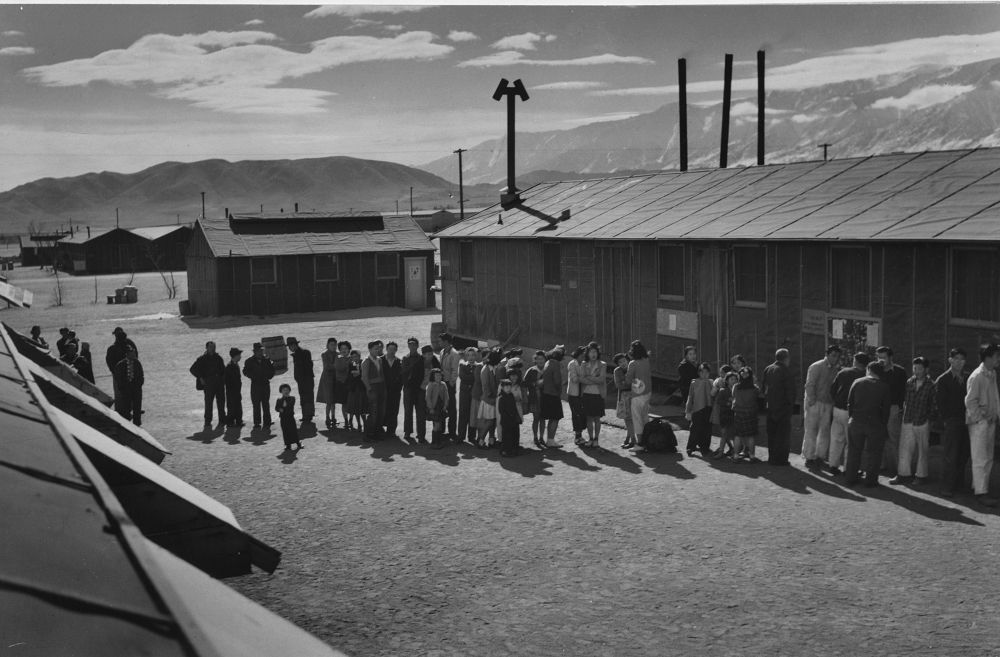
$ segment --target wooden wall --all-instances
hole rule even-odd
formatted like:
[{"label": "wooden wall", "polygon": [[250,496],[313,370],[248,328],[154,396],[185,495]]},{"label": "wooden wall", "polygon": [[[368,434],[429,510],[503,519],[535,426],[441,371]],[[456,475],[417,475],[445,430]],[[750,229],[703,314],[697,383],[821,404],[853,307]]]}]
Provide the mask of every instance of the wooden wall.
[{"label": "wooden wall", "polygon": [[186,251],[186,263],[188,275],[188,300],[190,301],[192,313],[204,316],[219,316],[219,306],[218,263],[208,244],[201,230],[197,228],[193,234]]},{"label": "wooden wall", "polygon": [[[338,310],[370,306],[406,306],[404,257],[420,257],[425,259],[427,275],[427,306],[432,305],[430,288],[433,284],[433,251],[400,253],[399,276],[393,279],[376,279],[376,253],[338,253],[339,281],[315,281],[314,255],[294,255],[276,256],[276,275],[274,284],[251,284],[250,257],[224,257],[216,258],[217,270],[218,307],[213,315],[269,315]],[[187,263],[192,265],[190,248]],[[191,273],[189,268],[189,290],[191,283]],[[197,314],[207,314],[195,309]]]}]

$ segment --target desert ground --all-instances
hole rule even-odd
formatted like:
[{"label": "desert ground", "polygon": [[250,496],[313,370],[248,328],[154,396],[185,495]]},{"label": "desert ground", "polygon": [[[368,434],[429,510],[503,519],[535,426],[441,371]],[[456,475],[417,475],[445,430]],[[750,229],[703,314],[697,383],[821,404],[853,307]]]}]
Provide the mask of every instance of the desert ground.
[{"label": "desert ground", "polygon": [[[181,318],[157,273],[138,275],[139,304],[122,306],[103,303],[128,277],[106,276],[94,278],[62,278],[64,306],[53,306],[54,277],[36,270],[18,269],[11,281],[35,292],[34,308],[0,310],[0,319],[23,332],[38,323],[51,344],[66,325],[92,344],[99,386],[111,387],[103,355],[115,326],[122,326],[136,342],[146,372],[144,424],[170,451],[164,467],[230,507],[245,529],[284,553],[279,570],[226,580],[231,587],[351,655],[790,655],[983,655],[1000,653],[1000,580],[996,539],[1000,516],[975,505],[970,496],[943,499],[936,487],[847,488],[828,474],[807,471],[795,455],[792,468],[728,464],[676,454],[631,455],[621,449],[622,429],[603,427],[604,454],[574,449],[566,419],[559,435],[565,447],[509,459],[462,444],[436,451],[395,440],[366,445],[355,431],[306,429],[301,452],[284,452],[279,434],[235,430],[202,432],[203,403],[187,370],[211,338],[224,353],[268,336],[296,336],[317,360],[328,336],[349,340],[357,346],[375,338],[426,341],[438,313],[381,308],[291,317]],[[522,446],[530,445],[530,427],[522,427]],[[249,393],[244,387],[244,414],[249,418]],[[272,389],[292,376],[277,376]]]}]

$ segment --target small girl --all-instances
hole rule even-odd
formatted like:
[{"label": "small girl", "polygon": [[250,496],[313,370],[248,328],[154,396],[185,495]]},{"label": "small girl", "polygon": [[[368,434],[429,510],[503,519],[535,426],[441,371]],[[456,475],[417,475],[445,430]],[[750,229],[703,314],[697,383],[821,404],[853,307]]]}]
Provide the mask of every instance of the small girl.
[{"label": "small girl", "polygon": [[730,369],[723,376],[715,389],[715,400],[719,415],[718,420],[721,436],[721,444],[713,458],[717,460],[735,455],[733,440],[735,434],[734,421],[734,413],[732,408],[733,388],[739,380],[738,374]]},{"label": "small girl", "polygon": [[427,385],[426,391],[427,419],[431,420],[433,424],[431,447],[435,449],[443,449],[445,420],[448,416],[448,407],[449,395],[447,387],[443,380],[443,371],[436,367],[430,371],[430,379]]},{"label": "small girl", "polygon": [[733,405],[735,434],[733,462],[738,464],[742,459],[741,448],[745,442],[747,448],[750,463],[759,463],[755,455],[755,438],[758,434],[758,398],[760,394],[759,388],[754,384],[754,375],[752,369],[748,367],[744,367],[739,370],[739,381],[733,389]]},{"label": "small girl", "polygon": [[[503,379],[500,383],[500,393],[498,397],[497,406],[499,421],[503,429],[501,440],[501,450],[500,455],[504,457],[516,456],[519,450],[519,426],[523,420],[518,401],[515,397],[514,391],[520,388],[510,379]],[[510,371],[511,375],[520,374],[515,371]],[[514,378],[519,379],[519,375]]]},{"label": "small girl", "polygon": [[713,402],[712,392],[711,369],[707,362],[703,362],[697,367],[698,378],[691,381],[687,400],[685,417],[691,422],[687,451],[689,457],[693,455],[693,451],[698,450],[704,458],[711,452],[711,417]]},{"label": "small girl", "polygon": [[628,357],[623,353],[618,353],[612,358],[616,368],[614,372],[614,382],[618,393],[615,416],[624,420],[627,434],[625,440],[622,445],[622,449],[630,449],[637,445],[631,410],[631,386],[625,382],[628,364]]},{"label": "small girl", "polygon": [[355,427],[355,420],[358,431],[364,429],[364,418],[368,410],[368,402],[367,391],[361,377],[361,355],[359,350],[353,349],[349,352],[351,360],[349,365],[348,380],[348,386],[349,392],[347,406],[347,429],[352,431]]},{"label": "small girl", "polygon": [[279,386],[279,393],[282,395],[276,400],[275,410],[279,415],[279,422],[286,450],[290,450],[292,445],[297,445],[298,450],[303,448],[298,435],[294,412],[296,398],[290,395],[291,389],[290,384],[284,383]]}]

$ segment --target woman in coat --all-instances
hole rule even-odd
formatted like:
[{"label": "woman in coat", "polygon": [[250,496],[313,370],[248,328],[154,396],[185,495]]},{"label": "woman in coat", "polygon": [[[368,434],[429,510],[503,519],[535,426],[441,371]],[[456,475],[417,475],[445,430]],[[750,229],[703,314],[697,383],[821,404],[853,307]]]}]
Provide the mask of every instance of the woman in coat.
[{"label": "woman in coat", "polygon": [[634,431],[640,437],[634,451],[638,454],[647,451],[642,438],[645,427],[649,420],[649,412],[652,387],[651,368],[647,350],[640,340],[634,340],[628,353],[630,360],[626,374],[626,382],[630,387],[632,395],[631,404]]},{"label": "woman in coat", "polygon": [[333,391],[334,401],[337,404],[341,404],[343,422],[345,427],[348,425],[348,412],[347,407],[350,390],[348,378],[350,370],[351,360],[350,354],[352,347],[350,342],[344,341],[337,344],[338,354],[335,360],[334,365],[335,382]]},{"label": "woman in coat", "polygon": [[601,358],[601,351],[598,343],[592,342],[587,346],[586,359],[580,367],[579,375],[581,386],[581,396],[580,409],[585,418],[589,441],[580,445],[583,447],[598,448],[601,425],[601,419],[604,415],[604,401],[607,394],[607,382],[606,375],[607,365]]},{"label": "woman in coat", "polygon": [[479,410],[480,431],[479,442],[479,448],[492,447],[496,441],[496,410],[497,396],[499,392],[499,380],[498,376],[499,364],[503,357],[502,351],[498,347],[489,353],[487,360],[481,371],[482,395]]},{"label": "woman in coat", "polygon": [[355,419],[357,430],[364,431],[364,418],[368,412],[368,399],[367,390],[361,376],[361,355],[359,350],[351,350],[347,384],[348,391],[347,412],[347,428],[352,431],[355,427]]},{"label": "woman in coat", "polygon": [[472,392],[476,367],[478,363],[478,348],[470,347],[465,350],[463,359],[460,363],[458,374],[459,379],[458,398],[458,440],[463,442],[468,434],[471,442],[475,430],[470,421],[470,417],[472,405]]},{"label": "woman in coat", "polygon": [[584,444],[582,434],[587,425],[586,415],[582,408],[582,398],[581,371],[587,351],[587,347],[579,346],[572,353],[572,358],[568,364],[567,371],[567,387],[566,391],[571,412],[571,420],[575,442],[578,446]]},{"label": "woman in coat", "polygon": [[546,429],[545,425],[547,422],[547,438],[546,447],[558,447],[555,438],[559,420],[564,417],[561,401],[561,397],[563,386],[563,379],[561,369],[561,363],[565,353],[562,347],[557,347],[547,354],[547,359],[542,372],[542,387],[540,399],[540,408],[542,424],[540,428],[540,433]]},{"label": "woman in coat", "polygon": [[545,351],[537,350],[533,356],[534,364],[525,374],[522,384],[525,394],[525,413],[531,413],[533,417],[532,426],[532,431],[535,445],[541,448],[545,448],[544,422],[541,417],[540,401],[541,389],[543,384],[542,374],[546,361]]},{"label": "woman in coat", "polygon": [[326,350],[321,354],[322,366],[322,371],[317,390],[316,402],[325,404],[325,422],[327,429],[337,425],[335,417],[336,391],[337,380],[336,369],[336,362],[338,355],[336,338],[328,338],[326,345]]},{"label": "woman in coat", "polygon": [[439,368],[433,368],[429,374],[429,379],[425,391],[425,399],[427,411],[427,418],[433,422],[431,448],[440,450],[444,445],[444,427],[448,414],[448,403],[449,395],[447,387],[443,381],[443,371]]}]

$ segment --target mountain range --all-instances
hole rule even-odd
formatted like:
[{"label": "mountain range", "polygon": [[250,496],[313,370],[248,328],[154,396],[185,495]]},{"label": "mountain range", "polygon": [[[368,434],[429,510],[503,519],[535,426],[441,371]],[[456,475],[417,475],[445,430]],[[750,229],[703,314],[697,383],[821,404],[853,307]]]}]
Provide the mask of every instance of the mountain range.
[{"label": "mountain range", "polygon": [[[347,210],[408,211],[411,186],[415,209],[458,206],[457,172],[453,155],[416,167],[340,156],[297,160],[165,162],[136,173],[92,173],[69,178],[43,178],[0,193],[0,233],[27,233],[30,227],[50,230],[65,225],[114,226],[117,208],[122,226],[131,227],[193,221],[201,212],[201,191],[205,191],[205,213],[222,217],[223,211],[291,210],[297,202],[301,210]],[[839,158],[900,151],[910,152],[1000,145],[1000,59],[957,67],[921,69],[898,75],[819,86],[797,91],[773,90],[766,95],[766,163],[821,159],[820,144],[828,143],[830,157]],[[517,170],[520,189],[545,180],[582,178],[678,168],[678,105],[672,102],[652,112],[625,119],[588,124],[569,130],[518,134]],[[480,207],[496,203],[506,170],[505,140],[501,137],[470,148],[463,158],[466,207]],[[688,104],[689,168],[719,166],[721,104]],[[730,167],[756,164],[757,112],[755,98],[743,96],[732,101],[728,158]]]},{"label": "mountain range", "polygon": [[[822,159],[821,143],[829,143],[829,157],[840,158],[901,151],[911,152],[1000,145],[1000,59],[944,69],[926,68],[899,75],[825,85],[794,91],[773,90],[766,94],[765,163]],[[516,171],[521,172],[543,170],[584,174],[612,173],[627,170],[658,170],[679,168],[679,134],[678,105],[675,101],[648,113],[621,120],[588,124],[569,130],[517,134]],[[719,163],[722,109],[721,103],[705,105],[688,103],[688,168],[718,167]],[[744,166],[757,164],[757,109],[756,96],[733,99],[728,147],[728,166]],[[499,183],[506,170],[505,138],[499,137],[471,147],[464,156],[463,173],[466,184]],[[429,162],[419,168],[454,182],[458,177],[453,156]]]}]

